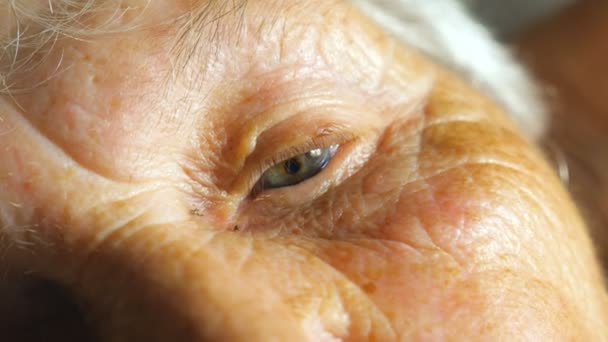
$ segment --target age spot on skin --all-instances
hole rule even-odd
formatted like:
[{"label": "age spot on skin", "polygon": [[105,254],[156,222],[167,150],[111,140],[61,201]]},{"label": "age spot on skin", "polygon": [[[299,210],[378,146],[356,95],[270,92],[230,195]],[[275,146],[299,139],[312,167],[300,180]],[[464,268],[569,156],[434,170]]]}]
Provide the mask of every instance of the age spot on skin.
[{"label": "age spot on skin", "polygon": [[365,292],[369,294],[373,294],[376,292],[377,288],[375,284],[371,283],[366,283],[368,284],[363,285],[363,287],[362,287]]}]

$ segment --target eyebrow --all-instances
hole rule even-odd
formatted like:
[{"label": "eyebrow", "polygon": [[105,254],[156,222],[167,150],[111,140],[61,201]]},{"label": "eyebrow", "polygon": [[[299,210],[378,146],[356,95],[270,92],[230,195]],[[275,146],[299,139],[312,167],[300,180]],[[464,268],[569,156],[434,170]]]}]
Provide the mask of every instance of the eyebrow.
[{"label": "eyebrow", "polygon": [[177,19],[177,33],[175,42],[172,48],[173,55],[175,56],[175,66],[177,70],[183,70],[190,61],[197,56],[200,51],[218,51],[222,38],[229,36],[238,36],[245,19],[244,16],[248,0],[204,0],[194,2],[184,15]]}]

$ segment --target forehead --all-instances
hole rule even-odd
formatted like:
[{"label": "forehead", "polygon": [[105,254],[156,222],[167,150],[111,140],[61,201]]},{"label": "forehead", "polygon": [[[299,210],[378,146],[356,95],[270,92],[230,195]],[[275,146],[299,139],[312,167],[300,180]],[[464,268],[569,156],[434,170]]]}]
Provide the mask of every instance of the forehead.
[{"label": "forehead", "polygon": [[[364,17],[353,6],[350,1],[333,0],[329,1],[277,1],[245,0],[239,1],[205,1],[187,5],[181,3],[171,17],[176,19],[171,24],[152,31],[162,37],[170,60],[171,76],[181,80],[192,81],[200,86],[201,82],[214,83],[214,75],[221,78],[223,83],[232,76],[251,79],[275,73],[276,78],[287,78],[318,77],[335,80],[360,87],[376,87],[379,82],[394,78],[396,82],[402,83],[403,73],[413,77],[423,68],[415,53],[397,46],[396,42]],[[386,74],[396,63],[401,67]],[[195,88],[192,84],[186,84],[187,89]]]},{"label": "forehead", "polygon": [[194,6],[188,6],[180,8],[181,13],[168,33],[172,43],[172,50],[178,66],[186,65],[193,57],[214,58],[221,58],[226,49],[254,61],[257,55],[265,54],[265,60],[286,63],[293,62],[292,58],[297,55],[299,59],[310,59],[314,51],[317,55],[327,48],[318,43],[331,41],[334,49],[339,49],[341,44],[350,38],[343,36],[354,34],[361,36],[361,28],[351,23],[357,22],[349,2],[339,1],[281,1],[238,0],[234,1],[203,1]]},{"label": "forehead", "polygon": [[[166,56],[170,63],[172,72],[183,70],[187,65],[195,63],[199,73],[219,59],[226,61],[238,55],[253,60],[262,53],[269,60],[268,52],[272,49],[274,61],[289,62],[287,57],[312,58],[328,47],[317,44],[322,41],[333,44],[332,48],[339,48],[346,41],[353,40],[344,33],[362,38],[360,23],[352,14],[353,10],[349,1],[331,0],[292,1],[288,0],[189,0],[171,1],[129,0],[118,2],[103,0],[94,2],[86,2],[60,7],[64,2],[41,2],[29,12],[20,13],[17,28],[27,28],[27,32],[18,33],[21,38],[12,58],[10,52],[3,54],[3,61],[14,63],[18,55],[27,62],[45,58],[49,50],[60,51],[61,60],[43,64],[67,64],[62,51],[66,46],[76,46],[80,49],[87,44],[94,49],[105,49],[112,45],[121,45],[121,50],[132,52],[145,51],[148,56]],[[31,52],[40,56],[27,57]],[[113,58],[121,58],[114,52]],[[45,43],[47,47],[36,46]],[[342,30],[342,36],[337,35]]]},{"label": "forehead", "polygon": [[[232,5],[220,6],[220,1],[191,3],[166,1],[150,1],[147,8],[123,13],[121,21],[133,23],[131,28],[86,39],[63,39],[56,44],[54,54],[20,80],[20,87],[34,90],[16,98],[25,112],[30,113],[33,121],[61,144],[79,147],[84,163],[95,164],[95,168],[130,170],[143,161],[142,154],[157,156],[153,142],[166,136],[167,140],[180,144],[198,139],[197,134],[219,136],[257,113],[293,114],[321,106],[329,99],[334,104],[365,104],[385,109],[408,102],[426,89],[428,70],[435,70],[423,59],[396,44],[344,1],[249,1],[240,3],[227,1]],[[107,21],[102,16],[97,19],[102,27]],[[189,137],[176,142],[175,136]],[[90,150],[103,150],[95,155]],[[107,151],[107,159],[100,155]],[[134,134],[145,138],[134,139]]]}]

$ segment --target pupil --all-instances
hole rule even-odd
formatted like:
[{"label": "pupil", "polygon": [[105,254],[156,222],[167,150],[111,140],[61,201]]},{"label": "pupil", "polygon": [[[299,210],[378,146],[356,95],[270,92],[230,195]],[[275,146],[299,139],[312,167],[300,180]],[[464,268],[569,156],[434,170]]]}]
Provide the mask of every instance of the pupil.
[{"label": "pupil", "polygon": [[301,169],[301,165],[298,161],[294,159],[290,159],[290,160],[285,161],[284,168],[287,174],[293,175],[298,173]]}]

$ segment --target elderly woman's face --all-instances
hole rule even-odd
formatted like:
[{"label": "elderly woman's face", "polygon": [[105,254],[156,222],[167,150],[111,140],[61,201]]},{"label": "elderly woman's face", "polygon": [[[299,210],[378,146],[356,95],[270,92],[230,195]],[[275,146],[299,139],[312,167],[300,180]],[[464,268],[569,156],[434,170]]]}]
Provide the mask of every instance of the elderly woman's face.
[{"label": "elderly woman's face", "polygon": [[79,302],[86,320],[102,338],[129,341],[192,341],[201,339],[241,341],[469,339],[596,340],[601,337],[605,316],[605,297],[588,238],[571,202],[548,166],[494,105],[441,68],[385,35],[345,1],[268,2],[251,0],[246,7],[231,11],[197,9],[174,25],[155,25],[191,11],[175,2],[151,2],[133,30],[85,40],[64,39],[28,74],[14,80],[15,86],[30,90],[3,97],[0,103],[0,210],[2,263],[12,276],[27,272],[63,285]]}]

